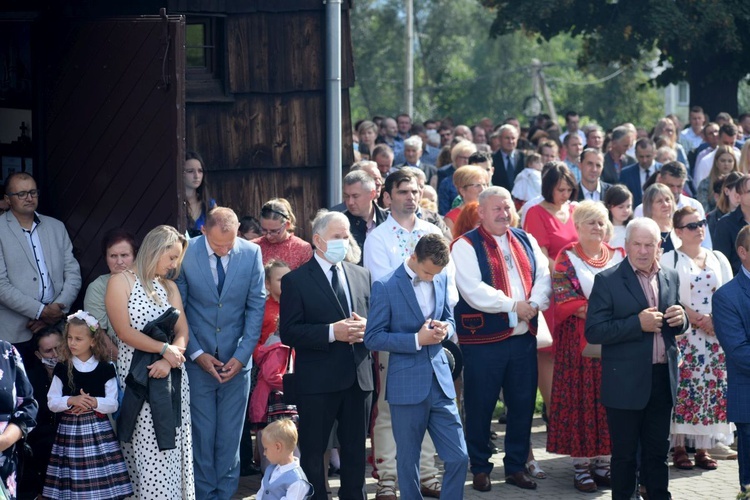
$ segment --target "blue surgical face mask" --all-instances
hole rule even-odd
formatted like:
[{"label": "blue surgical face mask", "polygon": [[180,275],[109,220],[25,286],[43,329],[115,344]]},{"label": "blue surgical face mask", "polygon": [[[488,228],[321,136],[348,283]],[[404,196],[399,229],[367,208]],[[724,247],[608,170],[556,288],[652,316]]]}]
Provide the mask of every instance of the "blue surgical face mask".
[{"label": "blue surgical face mask", "polygon": [[349,250],[349,239],[333,239],[326,241],[327,249],[324,253],[324,258],[333,264],[336,264],[344,260]]}]

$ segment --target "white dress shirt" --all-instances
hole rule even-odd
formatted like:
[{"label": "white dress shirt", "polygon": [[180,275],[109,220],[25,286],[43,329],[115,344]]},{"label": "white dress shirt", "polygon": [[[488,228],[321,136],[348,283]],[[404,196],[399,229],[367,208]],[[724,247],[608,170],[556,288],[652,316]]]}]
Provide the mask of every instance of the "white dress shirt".
[{"label": "white dress shirt", "polygon": [[34,257],[38,276],[39,277],[38,292],[37,298],[42,304],[39,308],[35,319],[39,319],[46,304],[50,304],[55,296],[55,290],[47,268],[43,250],[37,228],[39,224],[39,219],[36,212],[32,224],[31,230],[22,229],[31,253]]},{"label": "white dress shirt", "polygon": [[[434,318],[437,313],[435,310],[436,306],[434,283],[430,281],[419,280],[418,284],[414,285],[413,286],[418,303],[425,320]],[[413,284],[414,279],[418,276],[416,274],[409,266],[407,262],[403,264],[406,272]],[[418,339],[418,331],[415,335],[415,341],[417,350],[421,350],[421,346]]]},{"label": "white dress shirt", "polygon": [[602,201],[600,196],[601,190],[601,183],[597,180],[597,185],[594,191],[589,191],[581,182],[580,186],[585,200]]},{"label": "white dress shirt", "polygon": [[[343,270],[343,266],[339,263],[337,265],[339,282],[343,288],[346,296],[349,311],[356,312],[353,311],[351,297],[346,276]],[[314,257],[320,266],[329,282],[331,285],[333,273],[331,269],[332,263],[319,256],[317,252],[314,252]],[[329,344],[335,341],[334,329],[333,324],[329,324]]]},{"label": "white dress shirt", "polygon": [[[118,385],[117,378],[113,377],[105,383],[105,397],[96,397],[97,402],[97,406],[94,410],[99,413],[106,414],[114,413],[119,408],[118,393]],[[63,387],[62,382],[57,376],[53,376],[47,398],[49,410],[56,413],[67,411],[70,408],[68,404],[68,398],[71,396],[63,396],[62,391]],[[94,370],[99,363],[92,355],[85,363],[74,356],[72,360],[75,369],[83,373],[88,373]]]},{"label": "white dress shirt", "polygon": [[[520,276],[516,265],[508,269],[511,297],[507,296],[504,292],[482,281],[481,273],[474,248],[469,242],[462,238],[454,242],[451,254],[454,260],[461,263],[456,269],[456,281],[458,289],[461,295],[472,308],[488,313],[511,313],[516,302],[521,302],[526,300]],[[547,257],[542,252],[534,237],[527,233],[530,242],[532,246],[536,265],[536,273],[534,283],[528,300],[536,303],[542,312],[549,307],[552,290]],[[507,233],[502,236],[494,236],[503,254],[510,254],[508,238]],[[528,330],[527,322],[519,321],[513,331],[513,335],[525,334]]]},{"label": "white dress shirt", "polygon": [[412,254],[417,243],[422,236],[428,234],[442,234],[437,226],[415,216],[415,222],[411,232],[405,229],[389,214],[387,219],[370,233],[365,240],[363,266],[369,270],[373,282],[387,275],[399,266]]}]

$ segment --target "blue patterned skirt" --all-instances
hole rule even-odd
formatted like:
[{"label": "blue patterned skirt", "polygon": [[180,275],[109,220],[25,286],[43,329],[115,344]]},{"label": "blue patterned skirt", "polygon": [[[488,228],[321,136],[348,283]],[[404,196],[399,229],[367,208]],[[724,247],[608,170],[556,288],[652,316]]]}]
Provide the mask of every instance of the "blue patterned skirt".
[{"label": "blue patterned skirt", "polygon": [[123,499],[133,495],[133,490],[120,447],[107,415],[91,412],[80,416],[64,412],[61,416],[47,471],[43,494],[43,498],[60,499],[85,499],[89,500],[110,499]]}]

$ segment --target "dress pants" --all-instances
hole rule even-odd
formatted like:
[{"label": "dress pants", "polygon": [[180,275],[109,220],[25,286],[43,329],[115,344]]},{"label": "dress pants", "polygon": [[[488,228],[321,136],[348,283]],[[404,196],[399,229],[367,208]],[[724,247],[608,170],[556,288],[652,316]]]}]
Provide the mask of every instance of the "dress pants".
[{"label": "dress pants", "polygon": [[750,485],[750,423],[735,423],[737,429],[738,447],[738,454],[739,476],[740,484],[742,491],[746,491]]},{"label": "dress pants", "polygon": [[436,377],[433,375],[430,391],[426,399],[418,404],[402,405],[391,405],[391,413],[393,425],[393,433],[397,447],[397,465],[401,500],[421,500],[419,469],[418,463],[425,431],[429,432],[440,456],[444,463],[445,472],[441,491],[442,498],[459,500],[463,498],[464,484],[468,463],[468,456],[462,427],[456,403],[450,398],[446,396]]},{"label": "dress pants", "polygon": [[514,335],[500,342],[481,344],[460,345],[464,360],[464,403],[466,438],[472,474],[489,473],[493,470],[490,446],[490,426],[498,395],[502,388],[507,411],[504,465],[506,477],[523,470],[529,453],[531,429],[536,399],[537,377],[537,355],[536,338],[529,333]]},{"label": "dress pants", "polygon": [[371,402],[371,392],[362,390],[356,380],[351,387],[341,391],[310,394],[297,394],[296,398],[299,418],[299,434],[300,464],[314,490],[313,500],[327,500],[326,483],[327,466],[323,460],[335,420],[338,422],[337,434],[340,445],[341,466],[340,470],[341,484],[338,494],[340,500],[365,500],[366,431]]},{"label": "dress pants", "polygon": [[234,377],[226,383],[220,383],[212,376],[207,373],[195,362],[186,362],[186,368],[189,378],[196,498],[211,500],[230,500],[238,488],[240,468],[240,444],[250,387],[250,369],[243,369]]},{"label": "dress pants", "polygon": [[[386,351],[376,352],[376,364],[380,390],[377,398],[376,407],[377,413],[373,421],[372,436],[372,443],[373,465],[378,474],[379,482],[389,484],[396,484],[397,479],[396,446],[392,428],[390,406],[385,399],[388,366],[390,353]],[[419,461],[420,473],[420,478],[424,480],[438,476],[439,471],[435,465],[434,455],[436,451],[435,446],[428,434],[424,434]]]},{"label": "dress pants", "polygon": [[[671,498],[668,489],[668,465],[667,461],[670,445],[670,435],[671,415],[673,404],[669,375],[669,368],[667,364],[653,364],[652,369],[651,392],[645,409],[631,410],[606,408],[612,448],[611,466],[612,499],[617,500],[628,500],[633,496],[636,486],[636,470],[641,469],[641,484],[645,486],[649,500],[666,500]],[[640,462],[636,461],[640,443]]]}]

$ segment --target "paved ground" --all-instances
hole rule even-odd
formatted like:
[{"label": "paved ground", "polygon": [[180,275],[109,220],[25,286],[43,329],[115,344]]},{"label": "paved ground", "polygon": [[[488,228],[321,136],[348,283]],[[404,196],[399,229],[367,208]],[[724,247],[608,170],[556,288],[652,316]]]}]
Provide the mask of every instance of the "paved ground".
[{"label": "paved ground", "polygon": [[[532,442],[536,458],[548,475],[547,479],[538,481],[538,490],[524,490],[504,483],[501,453],[494,456],[495,468],[491,476],[493,489],[489,493],[480,493],[471,488],[471,473],[467,476],[465,498],[473,500],[492,500],[500,498],[504,500],[514,500],[543,498],[560,499],[590,499],[611,498],[610,490],[600,490],[595,493],[584,494],[574,489],[570,458],[551,454],[545,451],[546,436],[545,427],[540,418],[536,419],[532,434]],[[697,468],[691,471],[683,471],[670,468],[670,490],[675,500],[692,499],[714,499],[729,500],[734,499],[738,491],[738,469],[737,462],[720,460],[718,469],[714,471],[707,471]],[[253,500],[260,484],[260,476],[241,478],[238,492],[234,499]],[[369,500],[375,498],[375,481],[368,470],[367,492]],[[502,436],[505,427],[494,423],[493,429],[501,434],[497,444],[502,449]],[[335,496],[339,483],[337,477],[331,479],[330,484]]]}]

